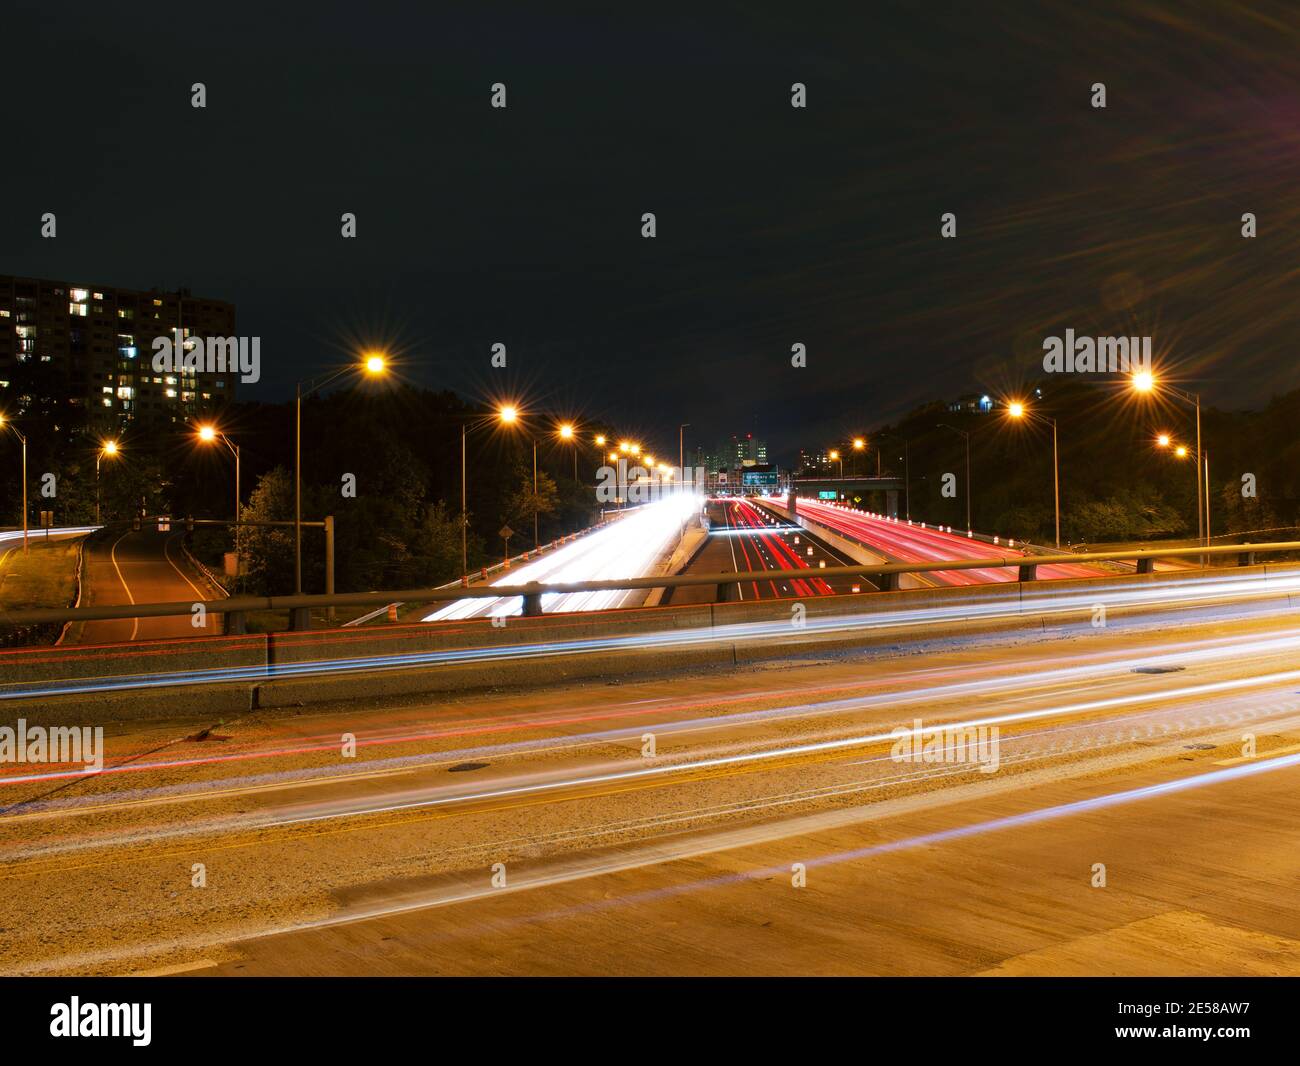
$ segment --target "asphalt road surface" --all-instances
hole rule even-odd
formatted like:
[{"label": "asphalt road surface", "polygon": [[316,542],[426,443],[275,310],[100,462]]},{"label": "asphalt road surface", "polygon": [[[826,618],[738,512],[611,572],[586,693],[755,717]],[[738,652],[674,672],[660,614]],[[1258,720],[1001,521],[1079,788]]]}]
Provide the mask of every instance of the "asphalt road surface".
[{"label": "asphalt road surface", "polygon": [[[855,561],[808,535],[804,530],[773,520],[769,514],[744,499],[722,499],[714,512],[723,515],[723,523],[714,526],[708,542],[682,573],[687,574],[733,573],[751,570],[809,569],[809,577],[788,582],[774,581],[737,583],[730,586],[736,600],[777,599],[849,593],[871,587],[863,578],[824,578],[818,575],[821,563],[830,566],[854,565]],[[687,586],[674,590],[666,602],[678,605],[718,601],[719,585]]]},{"label": "asphalt road surface", "polygon": [[[1284,597],[1271,611],[1209,622],[1184,613],[1098,631],[1083,620],[1049,635],[989,636],[820,657],[811,643],[798,658],[620,684],[593,683],[454,697],[387,699],[251,715],[219,724],[186,717],[108,727],[105,771],[87,776],[70,767],[6,766],[0,784],[0,973],[392,974],[1300,974],[1300,636]],[[976,729],[968,746],[925,753],[926,724]]]},{"label": "asphalt road surface", "polygon": [[[83,575],[83,592],[79,606],[98,606],[209,600],[220,597],[190,566],[179,543],[180,531],[161,533],[155,530],[140,530],[100,537],[86,547]],[[103,643],[220,633],[220,615],[209,615],[202,627],[195,627],[192,616],[93,621],[70,629],[62,643]]]}]

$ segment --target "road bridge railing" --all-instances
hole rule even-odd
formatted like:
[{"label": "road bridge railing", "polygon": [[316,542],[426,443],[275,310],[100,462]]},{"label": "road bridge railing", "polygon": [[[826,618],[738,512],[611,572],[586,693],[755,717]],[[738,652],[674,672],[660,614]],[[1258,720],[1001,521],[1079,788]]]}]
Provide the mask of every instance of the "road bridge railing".
[{"label": "road bridge railing", "polygon": [[[289,611],[293,629],[310,628],[310,610],[334,607],[379,607],[393,602],[434,603],[468,599],[521,597],[524,616],[543,615],[543,596],[554,594],[732,584],[825,577],[861,577],[872,581],[878,591],[898,591],[900,575],[940,571],[1014,569],[1019,582],[1035,581],[1040,566],[1134,561],[1137,574],[1152,574],[1156,560],[1235,554],[1238,566],[1254,566],[1258,556],[1300,552],[1300,541],[1266,543],[1124,550],[1115,552],[989,555],[976,559],[956,559],[830,567],[642,577],[559,583],[429,588],[369,592],[290,595],[266,597],[239,596],[215,600],[126,605],[24,609],[0,613],[0,626],[192,615],[202,610],[223,614],[227,634],[243,634],[246,613],[256,611]],[[1183,568],[1176,575],[1185,578],[1190,572]]]}]

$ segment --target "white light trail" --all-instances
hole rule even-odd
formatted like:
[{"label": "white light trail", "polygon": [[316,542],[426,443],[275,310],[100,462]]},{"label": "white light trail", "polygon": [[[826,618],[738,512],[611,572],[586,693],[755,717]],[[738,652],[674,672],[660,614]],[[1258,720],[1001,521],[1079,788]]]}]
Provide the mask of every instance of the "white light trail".
[{"label": "white light trail", "polygon": [[[647,576],[664,553],[674,548],[684,522],[699,511],[703,500],[692,492],[674,492],[659,500],[642,506],[601,529],[501,576],[492,584],[514,586],[530,582],[555,583],[622,579]],[[425,617],[424,621],[506,616],[520,613],[521,597],[504,597],[489,599],[467,599],[448,604]],[[629,595],[626,589],[542,596],[544,613],[604,610],[618,606]]]}]

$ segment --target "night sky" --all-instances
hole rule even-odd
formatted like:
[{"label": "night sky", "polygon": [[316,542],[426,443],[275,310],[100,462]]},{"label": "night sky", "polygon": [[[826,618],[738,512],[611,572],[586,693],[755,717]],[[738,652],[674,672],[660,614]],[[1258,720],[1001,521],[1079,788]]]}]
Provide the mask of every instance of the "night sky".
[{"label": "night sky", "polygon": [[[924,401],[1013,388],[1035,373],[1047,334],[1149,334],[1170,374],[1217,406],[1249,408],[1295,386],[1300,250],[1300,9],[1293,5],[1092,4],[710,4],[707,12],[622,4],[566,12],[551,4],[89,5],[9,0],[0,29],[6,122],[0,181],[0,272],[119,287],[183,287],[237,304],[239,333],[262,337],[263,381],[240,396],[283,400],[295,382],[371,343],[393,348],[409,381],[483,398],[521,395],[532,408],[605,418],[667,448],[682,421],[710,440],[750,430],[770,440],[778,457],[885,421]],[[490,346],[507,344],[510,369],[489,368]],[[940,215],[957,214],[958,238],[940,240]],[[509,108],[489,107],[491,83],[505,82]],[[340,237],[342,212],[357,213],[358,239]],[[44,211],[58,214],[57,239],[39,237]],[[789,106],[794,81],[807,83],[808,109]],[[808,345],[808,368],[790,367],[792,343]],[[640,238],[644,211],[657,214],[658,238]],[[1240,216],[1258,215],[1259,237],[1242,239]],[[191,108],[190,85],[206,83],[207,109]],[[1107,109],[1089,105],[1093,82],[1106,83]]]}]

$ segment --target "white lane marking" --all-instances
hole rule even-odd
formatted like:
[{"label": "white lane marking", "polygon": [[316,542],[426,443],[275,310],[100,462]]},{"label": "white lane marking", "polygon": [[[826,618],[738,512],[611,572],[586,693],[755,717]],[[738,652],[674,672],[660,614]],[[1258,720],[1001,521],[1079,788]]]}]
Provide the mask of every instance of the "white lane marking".
[{"label": "white lane marking", "polygon": [[213,968],[219,965],[216,961],[204,958],[190,962],[174,964],[148,970],[133,971],[127,974],[128,977],[157,977],[171,975],[203,969]]},{"label": "white lane marking", "polygon": [[[170,556],[170,546],[175,535],[164,540],[164,555],[167,561],[172,567],[190,587],[193,592],[198,596],[200,602],[208,598],[206,593],[199,589],[194,584]],[[204,630],[215,626],[215,620],[205,620]]]},{"label": "white lane marking", "polygon": [[[134,605],[135,601],[116,559],[116,548],[129,534],[128,530],[114,543],[110,552],[110,558],[130,604]],[[138,629],[139,618],[133,618],[130,640],[135,641]]]}]

